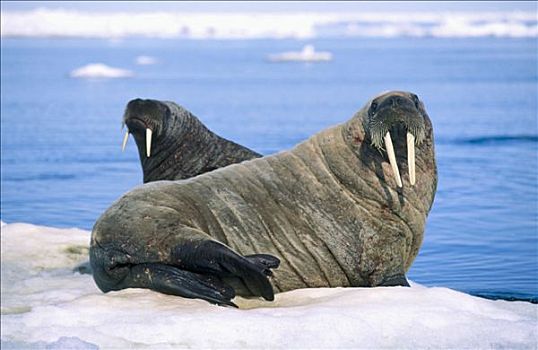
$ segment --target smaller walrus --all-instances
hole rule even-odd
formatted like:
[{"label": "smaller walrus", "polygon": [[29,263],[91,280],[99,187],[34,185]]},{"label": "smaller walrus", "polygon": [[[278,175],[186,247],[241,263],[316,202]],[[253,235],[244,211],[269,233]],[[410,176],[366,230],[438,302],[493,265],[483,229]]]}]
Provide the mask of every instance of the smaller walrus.
[{"label": "smaller walrus", "polygon": [[232,164],[260,157],[261,155],[247,148],[218,136],[207,128],[199,119],[184,108],[173,102],[148,99],[135,99],[128,102],[123,118],[123,124],[128,126],[123,140],[122,151],[125,147],[129,134],[133,135],[138,148],[143,174],[143,183],[162,180],[178,180],[188,178]]},{"label": "smaller walrus", "polygon": [[433,203],[437,180],[432,123],[421,100],[413,92],[391,91],[374,97],[348,121],[319,132],[290,150],[232,165],[185,180],[156,182],[140,186],[121,197],[97,220],[92,232],[90,259],[96,284],[104,292],[136,287],[189,298],[199,298],[222,305],[233,305],[234,295],[259,296],[273,301],[275,291],[322,287],[366,287],[408,285],[405,275],[417,255],[423,239],[426,219]]}]

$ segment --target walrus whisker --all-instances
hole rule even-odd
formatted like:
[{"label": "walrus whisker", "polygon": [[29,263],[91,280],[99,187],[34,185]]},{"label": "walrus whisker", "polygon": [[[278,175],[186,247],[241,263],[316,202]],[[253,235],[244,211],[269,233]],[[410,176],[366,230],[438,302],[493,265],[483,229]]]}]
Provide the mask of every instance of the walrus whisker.
[{"label": "walrus whisker", "polygon": [[386,148],[390,164],[392,168],[398,187],[402,187],[402,183],[398,167],[396,162],[396,158],[394,149],[392,141],[390,134],[390,132],[387,132],[384,138]]},{"label": "walrus whisker", "polygon": [[415,184],[415,137],[409,132],[407,132],[407,138],[408,164],[409,174],[410,184],[413,185]]},{"label": "walrus whisker", "polygon": [[124,151],[128,140],[129,134],[129,130],[126,130],[123,140],[122,145],[122,152]]},{"label": "walrus whisker", "polygon": [[146,156],[149,158],[151,154],[151,147],[152,135],[152,131],[150,128],[146,128]]},{"label": "walrus whisker", "polygon": [[379,122],[371,120],[369,124],[369,129],[371,132],[371,144],[378,149],[382,149],[383,147],[383,138],[387,131],[388,133],[388,129],[387,125],[382,122],[383,121]]}]

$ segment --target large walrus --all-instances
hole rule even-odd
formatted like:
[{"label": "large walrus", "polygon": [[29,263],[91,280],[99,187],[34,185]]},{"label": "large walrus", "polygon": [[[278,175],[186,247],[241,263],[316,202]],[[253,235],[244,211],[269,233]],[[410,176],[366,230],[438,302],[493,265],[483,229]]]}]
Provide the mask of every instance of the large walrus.
[{"label": "large walrus", "polygon": [[260,157],[261,155],[245,147],[223,138],[210,131],[199,119],[184,108],[173,102],[148,99],[135,99],[128,102],[123,118],[123,125],[128,126],[123,141],[122,149],[124,149],[128,139],[129,134],[132,134],[136,142],[142,167],[144,183],[161,180],[179,180],[195,176],[231,164]]},{"label": "large walrus", "polygon": [[228,166],[187,180],[155,182],[138,187],[117,200],[95,224],[92,234],[90,257],[96,283],[104,292],[132,287],[149,288],[160,292],[191,298],[201,298],[217,304],[234,305],[231,300],[236,295],[259,296],[273,300],[273,288],[280,291],[309,287],[408,285],[405,274],[416,256],[422,241],[426,217],[432,205],[437,182],[432,125],[423,105],[415,94],[404,92],[388,92],[374,98],[348,121],[319,133],[288,151]]}]

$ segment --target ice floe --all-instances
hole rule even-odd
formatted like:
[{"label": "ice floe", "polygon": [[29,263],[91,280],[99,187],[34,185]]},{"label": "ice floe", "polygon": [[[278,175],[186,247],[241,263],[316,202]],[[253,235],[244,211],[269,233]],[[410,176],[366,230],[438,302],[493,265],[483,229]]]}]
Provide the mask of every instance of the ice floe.
[{"label": "ice floe", "polygon": [[315,51],[314,45],[305,45],[301,51],[292,51],[275,54],[270,54],[268,57],[269,60],[273,62],[324,62],[332,60],[332,53],[324,51]]},{"label": "ice floe", "polygon": [[134,75],[132,71],[118,68],[111,67],[101,63],[92,63],[76,69],[75,69],[70,72],[70,76],[74,78],[120,78],[131,77]]},{"label": "ice floe", "polygon": [[236,298],[239,309],[219,307],[200,300],[184,299],[140,289],[133,289],[103,294],[98,290],[90,276],[71,272],[72,268],[87,259],[90,232],[77,229],[60,229],[23,224],[6,224],[1,229],[2,349],[56,349],[139,348],[158,349],[191,348],[389,348],[397,349],[440,348],[496,349],[501,348],[537,348],[538,305],[525,302],[491,301],[445,288],[428,288],[415,284],[410,288],[359,288],[305,289],[278,294],[274,302]]},{"label": "ice floe", "polygon": [[157,59],[151,56],[145,56],[144,55],[136,57],[135,62],[136,64],[141,65],[152,65],[157,63]]}]

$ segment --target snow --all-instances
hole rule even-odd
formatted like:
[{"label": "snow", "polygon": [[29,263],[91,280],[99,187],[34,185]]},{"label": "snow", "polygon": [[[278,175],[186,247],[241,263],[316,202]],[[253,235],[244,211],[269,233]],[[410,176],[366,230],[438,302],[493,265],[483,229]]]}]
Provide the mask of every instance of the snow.
[{"label": "snow", "polygon": [[2,349],[19,349],[23,348],[50,349],[143,348],[151,349],[194,348],[381,348],[407,349],[428,348],[494,349],[501,348],[537,348],[538,305],[524,302],[490,301],[445,288],[429,288],[413,283],[411,288],[358,288],[306,289],[277,294],[274,302],[236,298],[239,309],[220,307],[202,301],[169,296],[142,289],[132,289],[104,294],[99,291],[90,276],[71,272],[74,266],[86,260],[90,232],[77,229],[60,229],[23,224],[5,224],[1,230],[2,305],[1,328]]},{"label": "snow", "polygon": [[65,37],[98,38],[147,37],[203,39],[232,39],[291,38],[304,39],[334,37],[398,37],[402,36],[423,37],[469,37],[486,36],[509,37],[538,37],[538,20],[536,13],[515,11],[509,12],[358,12],[342,13],[336,12],[278,13],[240,13],[226,12],[222,13],[174,12],[95,12],[71,11],[60,9],[37,9],[29,11],[2,11],[0,20],[2,37]]},{"label": "snow", "polygon": [[92,63],[71,71],[70,76],[74,78],[121,78],[130,77],[134,75],[131,71],[123,69],[111,67],[101,63]]}]

